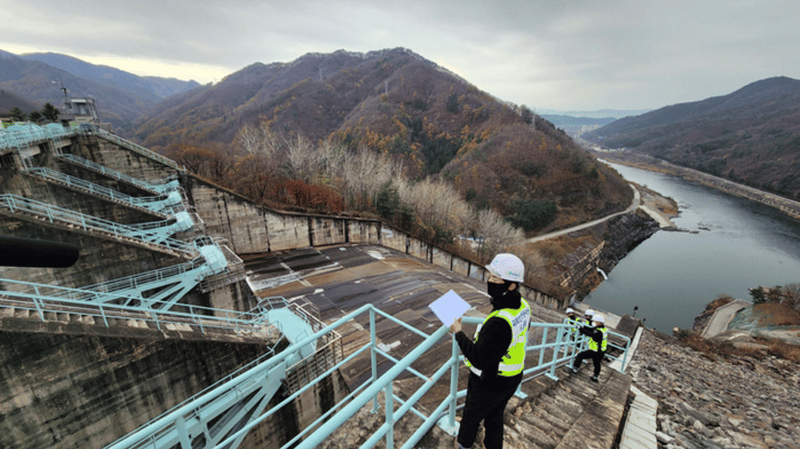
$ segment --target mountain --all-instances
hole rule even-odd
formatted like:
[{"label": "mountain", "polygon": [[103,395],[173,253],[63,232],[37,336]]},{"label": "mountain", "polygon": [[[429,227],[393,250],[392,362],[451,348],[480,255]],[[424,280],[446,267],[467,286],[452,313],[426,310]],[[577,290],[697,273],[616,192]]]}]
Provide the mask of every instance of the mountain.
[{"label": "mountain", "polygon": [[583,135],[586,140],[610,148],[624,148],[649,155],[796,199],[800,199],[800,80],[784,77],[774,77],[752,83],[732,93],[695,102],[672,105],[634,117],[627,117]]},{"label": "mountain", "polygon": [[27,60],[42,62],[72,74],[80,78],[117,88],[125,92],[156,102],[167,97],[184,92],[201,85],[194,80],[188,81],[183,81],[172,78],[142,77],[111,67],[100,65],[94,65],[73,57],[61,54],[51,53],[32,53],[19,56]]},{"label": "mountain", "polygon": [[623,209],[629,204],[631,191],[619,175],[597,162],[562,131],[524,107],[503,103],[447,70],[407,49],[397,48],[358,54],[341,50],[329,54],[309,53],[290,63],[252,64],[214,84],[200,87],[164,100],[137,123],[134,137],[148,148],[162,149],[182,142],[202,146],[235,148],[235,136],[246,124],[263,125],[286,136],[301,135],[315,142],[330,139],[354,148],[361,145],[402,158],[412,177],[421,177],[432,174],[448,178],[468,199],[494,207],[502,213],[513,214],[515,201],[555,201],[565,222]]},{"label": "mountain", "polygon": [[96,99],[101,120],[110,123],[114,131],[125,134],[129,131],[132,121],[153,107],[167,96],[177,92],[185,92],[200,85],[193,81],[187,82],[172,79],[145,77],[139,77],[113,68],[93,65],[65,55],[49,54],[32,54],[20,56],[0,50],[0,89],[19,100],[9,100],[9,108],[18,107],[27,113],[39,109],[48,102],[58,108],[62,107],[63,92],[61,86],[65,87],[71,97],[81,97],[92,96]]},{"label": "mountain", "polygon": [[15,106],[26,112],[40,109],[38,106],[25,99],[0,88],[0,116],[7,115]]}]

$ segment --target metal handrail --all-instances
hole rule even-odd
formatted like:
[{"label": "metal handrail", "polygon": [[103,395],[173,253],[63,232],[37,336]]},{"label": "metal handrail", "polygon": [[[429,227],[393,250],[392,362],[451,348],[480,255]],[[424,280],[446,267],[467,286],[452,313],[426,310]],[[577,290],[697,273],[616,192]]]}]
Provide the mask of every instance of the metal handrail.
[{"label": "metal handrail", "polygon": [[153,151],[134,143],[121,138],[107,131],[98,128],[94,131],[98,136],[124,147],[148,158],[152,159],[177,170],[181,172],[181,167],[175,162]]},{"label": "metal handrail", "polygon": [[[89,304],[85,301],[74,299],[77,295],[115,295],[121,303],[136,299],[126,295],[116,295],[112,293],[88,292],[78,289],[6,279],[0,279],[6,289],[0,292],[0,309],[5,308],[23,309],[37,312],[41,321],[46,321],[45,313],[72,313],[101,319],[104,326],[109,327],[109,319],[140,320],[155,323],[159,331],[162,325],[168,324],[185,325],[197,325],[203,334],[209,329],[218,329],[235,330],[237,334],[243,330],[268,330],[268,338],[272,338],[272,326],[258,320],[258,312],[242,312],[218,309],[179,303],[179,307],[187,311],[176,310],[152,309],[144,310],[135,306],[107,303],[95,303]],[[155,303],[170,304],[166,302],[153,301]],[[9,290],[13,286],[18,290]]]},{"label": "metal handrail", "polygon": [[[36,215],[45,219],[51,223],[61,222],[75,226],[85,231],[96,231],[110,233],[116,237],[133,238],[186,253],[196,254],[196,247],[189,243],[161,235],[150,235],[142,231],[152,230],[158,227],[151,223],[132,225],[126,225],[98,218],[11,194],[0,194],[0,210],[7,209],[12,213],[20,211]],[[164,229],[168,228],[166,222],[159,222]]]},{"label": "metal handrail", "polygon": [[166,194],[173,190],[182,190],[178,183],[172,180],[166,181],[160,184],[155,184],[138,179],[126,174],[72,154],[61,154],[57,156],[75,165],[81,166],[100,173],[107,177],[128,183],[142,189],[159,195]]},{"label": "metal handrail", "polygon": [[[412,448],[438,421],[444,429],[455,430],[455,412],[458,399],[466,396],[466,390],[457,390],[458,371],[463,360],[454,337],[451,338],[451,356],[432,374],[425,375],[411,368],[411,364],[440,341],[448,332],[444,325],[428,335],[368,304],[320,330],[293,344],[277,355],[256,365],[162,416],[145,427],[113,444],[112,448],[144,448],[155,439],[147,437],[164,433],[166,428],[175,429],[174,423],[190,420],[219,395],[236,389],[238,385],[254,377],[266,375],[271,369],[294,359],[303,347],[312,343],[348,322],[368,312],[370,325],[370,342],[319,375],[317,381],[309,383],[284,399],[281,403],[247,423],[239,430],[212,448],[224,448],[241,439],[245,434],[314,386],[317,382],[368,351],[371,358],[372,375],[369,381],[361,386],[282,447],[314,448],[369,402],[373,400],[373,413],[378,411],[378,394],[385,393],[385,424],[360,447],[369,448],[385,437],[387,448],[393,448],[394,423],[411,411],[425,420],[405,443],[403,448]],[[524,375],[536,373],[553,375],[555,366],[571,360],[576,341],[565,338],[572,326],[568,324],[532,323],[531,328],[555,329],[554,341],[543,332],[541,343],[526,347],[527,353],[535,351],[551,353],[551,359],[525,370]],[[376,319],[378,315],[424,337],[420,344],[399,361],[377,347]],[[450,371],[450,392],[429,416],[413,408],[422,396]],[[393,393],[393,383],[405,370],[423,380],[423,385],[404,401]],[[382,356],[396,364],[379,377],[377,367],[377,356]],[[464,317],[464,323],[480,323],[482,318]],[[401,406],[395,410],[395,401]],[[440,420],[443,414],[449,415]]]},{"label": "metal handrail", "polygon": [[123,290],[130,290],[148,286],[154,283],[167,280],[178,277],[186,273],[197,269],[205,264],[205,260],[201,258],[196,258],[189,262],[151,271],[141,273],[131,276],[112,280],[101,283],[86,286],[82,286],[78,291],[84,293],[77,297],[74,290],[67,290],[70,294],[68,298],[79,301],[85,301],[87,297],[92,297],[98,294],[113,293]]},{"label": "metal handrail", "polygon": [[10,130],[0,131],[0,149],[11,148],[19,148],[38,141],[69,137],[77,134],[78,130],[63,127],[58,124],[56,128],[49,125],[43,127],[39,127],[35,125],[21,125],[28,129],[22,130]]},{"label": "metal handrail", "polygon": [[[134,197],[106,187],[54,170],[44,167],[38,167],[25,170],[25,172],[43,179],[56,181],[64,184],[68,187],[76,189],[80,189],[94,195],[126,203],[135,206],[147,209],[153,212],[160,213],[167,215],[166,211],[173,212],[168,215],[173,215],[176,211],[173,207],[176,203],[169,199],[166,195],[162,195],[153,197]],[[181,210],[186,208],[178,208]]]}]

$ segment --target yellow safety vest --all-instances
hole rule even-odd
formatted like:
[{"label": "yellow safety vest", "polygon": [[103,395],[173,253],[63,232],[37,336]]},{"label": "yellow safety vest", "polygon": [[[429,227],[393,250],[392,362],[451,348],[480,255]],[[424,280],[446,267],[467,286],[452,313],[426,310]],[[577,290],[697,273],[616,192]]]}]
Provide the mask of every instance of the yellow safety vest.
[{"label": "yellow safety vest", "polygon": [[567,324],[573,325],[574,326],[569,329],[570,334],[576,335],[577,331],[577,326],[581,324],[582,320],[579,318],[571,318],[567,317],[566,320],[567,320]]},{"label": "yellow safety vest", "polygon": [[[498,376],[511,377],[521,373],[524,369],[525,349],[527,342],[527,336],[531,315],[528,303],[521,297],[521,306],[517,309],[499,309],[490,313],[484,321],[477,327],[474,340],[477,342],[480,331],[484,324],[490,319],[496,316],[505,320],[509,325],[512,331],[512,340],[506,353],[501,359],[498,369]],[[472,372],[479,376],[483,371],[473,366],[467,358],[466,364]]]},{"label": "yellow safety vest", "polygon": [[[607,347],[607,335],[608,329],[604,326],[597,329],[602,332],[603,337],[601,344],[601,351],[605,352]],[[588,343],[588,350],[598,352],[598,342],[591,338]]]}]

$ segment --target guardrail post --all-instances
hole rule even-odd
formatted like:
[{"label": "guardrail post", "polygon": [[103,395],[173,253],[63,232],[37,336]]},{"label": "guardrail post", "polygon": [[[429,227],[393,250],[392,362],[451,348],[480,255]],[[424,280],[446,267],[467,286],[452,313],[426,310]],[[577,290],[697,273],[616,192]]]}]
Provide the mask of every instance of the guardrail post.
[{"label": "guardrail post", "polygon": [[[377,379],[377,357],[376,348],[377,342],[375,318],[375,313],[374,309],[370,309],[370,324],[371,364],[372,382],[374,383]],[[372,413],[377,413],[379,409],[378,399],[377,394],[373,400],[373,406]]]},{"label": "guardrail post", "polygon": [[45,319],[43,311],[41,306],[40,303],[39,297],[41,296],[39,292],[38,286],[33,287],[37,297],[37,298],[33,299],[36,306],[37,311],[42,321],[45,321]]},{"label": "guardrail post", "polygon": [[626,342],[626,346],[623,352],[623,357],[621,365],[621,374],[625,374],[626,363],[631,344],[632,343],[630,338],[626,337],[625,336]]},{"label": "guardrail post", "polygon": [[559,354],[564,350],[564,354],[567,354],[566,348],[564,346],[562,337],[564,329],[558,329],[556,337],[556,344],[553,350],[553,360],[549,372],[547,376],[554,380],[558,381],[558,377],[555,374],[556,365],[559,358]]},{"label": "guardrail post", "polygon": [[393,436],[394,432],[393,407],[393,380],[386,385],[384,392],[385,396],[385,417],[386,423],[389,427],[386,436],[386,449],[393,449],[394,444],[394,440]]},{"label": "guardrail post", "polygon": [[457,436],[459,425],[455,422],[457,405],[458,385],[459,357],[460,350],[454,335],[451,338],[452,343],[451,358],[450,357],[451,369],[449,400],[448,415],[439,420],[438,424],[440,428],[452,436]]},{"label": "guardrail post", "polygon": [[99,302],[98,305],[99,308],[105,325],[106,327],[110,327],[104,310],[102,302]]},{"label": "guardrail post", "polygon": [[[547,339],[548,329],[549,328],[545,327],[543,329],[543,334],[542,339],[540,344],[543,346],[547,343]],[[539,366],[543,365],[544,357],[544,348],[539,349],[539,359],[538,366]]]}]

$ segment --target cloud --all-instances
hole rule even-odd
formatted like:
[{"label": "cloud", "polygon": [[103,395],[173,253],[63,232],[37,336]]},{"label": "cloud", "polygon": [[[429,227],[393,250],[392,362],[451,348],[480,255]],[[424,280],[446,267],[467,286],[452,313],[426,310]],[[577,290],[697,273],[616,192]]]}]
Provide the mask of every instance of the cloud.
[{"label": "cloud", "polygon": [[101,61],[134,72],[188,78],[207,82],[256,62],[289,62],[308,52],[361,51],[405,47],[451,70],[498,98],[533,107],[562,109],[653,108],[725,94],[756,80],[779,75],[800,78],[800,62],[795,47],[800,38],[800,9],[794,0],[755,1],[751,0],[660,1],[650,0],[602,2],[583,0],[564,2],[541,1],[413,0],[385,3],[364,0],[324,1],[233,0],[228,2],[151,0],[132,2],[83,1],[79,4],[40,0],[21,2],[0,1],[0,23],[4,23],[0,49],[15,52],[16,47],[64,53],[92,62]]}]

